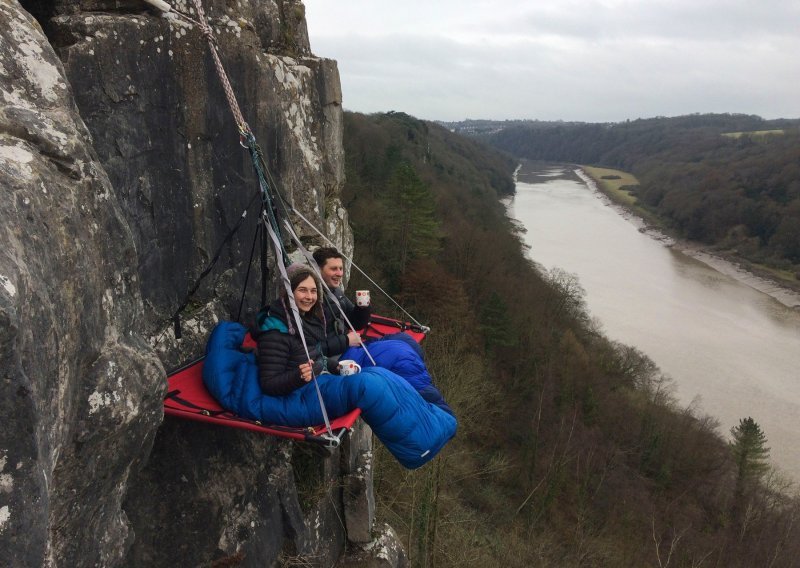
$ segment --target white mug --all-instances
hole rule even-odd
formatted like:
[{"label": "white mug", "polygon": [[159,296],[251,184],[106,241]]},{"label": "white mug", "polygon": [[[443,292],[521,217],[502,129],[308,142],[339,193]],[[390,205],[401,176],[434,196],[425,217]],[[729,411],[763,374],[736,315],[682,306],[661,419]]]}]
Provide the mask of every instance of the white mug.
[{"label": "white mug", "polygon": [[361,307],[366,307],[370,305],[370,290],[356,290],[356,304]]},{"label": "white mug", "polygon": [[338,366],[339,374],[344,376],[356,374],[361,372],[361,366],[353,360],[339,360]]}]

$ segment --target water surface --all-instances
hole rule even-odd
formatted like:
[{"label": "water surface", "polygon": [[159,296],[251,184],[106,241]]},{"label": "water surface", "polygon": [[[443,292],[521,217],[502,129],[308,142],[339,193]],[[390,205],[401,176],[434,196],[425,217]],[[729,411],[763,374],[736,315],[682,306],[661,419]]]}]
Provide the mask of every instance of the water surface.
[{"label": "water surface", "polygon": [[555,266],[577,275],[586,291],[586,301],[591,315],[600,321],[607,337],[635,346],[648,354],[675,383],[677,397],[682,405],[699,404],[702,412],[718,418],[724,435],[743,418],[751,415],[767,434],[775,466],[800,481],[800,314],[769,296],[678,251],[639,230],[639,224],[608,203],[606,198],[573,176],[561,177],[563,170],[549,169],[534,183],[517,182],[517,194],[509,205],[509,214],[526,228],[525,242],[530,246],[529,257],[549,270]]}]

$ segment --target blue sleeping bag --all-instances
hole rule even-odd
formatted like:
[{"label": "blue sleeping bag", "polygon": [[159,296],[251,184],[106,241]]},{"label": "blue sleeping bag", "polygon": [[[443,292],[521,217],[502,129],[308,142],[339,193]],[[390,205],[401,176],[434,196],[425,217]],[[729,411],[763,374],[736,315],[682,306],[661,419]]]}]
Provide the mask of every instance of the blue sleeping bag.
[{"label": "blue sleeping bag", "polygon": [[[412,337],[407,334],[401,332],[389,335],[367,344],[366,350],[361,347],[352,347],[343,353],[339,360],[355,360],[364,369],[378,367],[387,369],[405,379],[425,400],[434,404],[454,416],[453,412],[438,389],[433,384],[432,379],[423,360],[422,351],[419,345]],[[374,366],[368,355],[367,350],[375,362]]]},{"label": "blue sleeping bag", "polygon": [[[329,416],[336,417],[343,415],[357,407],[361,409],[363,418],[381,441],[402,465],[410,469],[418,468],[434,457],[455,434],[457,426],[455,417],[426,401],[403,378],[384,368],[374,367],[346,377],[324,373],[317,380]],[[278,397],[264,395],[260,388],[255,354],[239,351],[246,332],[242,325],[232,322],[220,322],[212,333],[207,346],[203,375],[204,384],[222,406],[242,417],[272,424],[299,427],[318,425],[324,422],[314,383],[309,383],[287,395]]]}]

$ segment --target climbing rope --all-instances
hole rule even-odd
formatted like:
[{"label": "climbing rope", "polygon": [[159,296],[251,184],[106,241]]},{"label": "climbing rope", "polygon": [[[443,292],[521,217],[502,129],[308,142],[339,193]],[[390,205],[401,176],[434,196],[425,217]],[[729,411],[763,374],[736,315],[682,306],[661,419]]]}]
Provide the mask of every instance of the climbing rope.
[{"label": "climbing rope", "polygon": [[144,1],[165,13],[172,13],[197,26],[207,41],[217,74],[222,86],[230,109],[234,117],[241,136],[251,133],[249,126],[245,120],[237,101],[232,87],[218,53],[216,40],[212,29],[208,23],[200,0],[192,0],[198,15],[196,19],[181,11],[163,0],[146,0]]},{"label": "climbing rope", "polygon": [[198,19],[201,33],[206,37],[219,79],[222,84],[228,104],[239,129],[241,135],[244,136],[251,131],[242,114],[231,85],[221,61],[219,57],[212,28],[208,25],[202,5],[201,0],[193,0],[197,11]]},{"label": "climbing rope", "polygon": [[[144,0],[149,4],[166,13],[173,13],[197,26],[207,41],[217,75],[223,88],[227,102],[240,133],[240,145],[249,151],[258,180],[262,201],[262,214],[261,219],[268,235],[273,244],[276,254],[282,261],[277,263],[291,308],[307,357],[311,359],[303,330],[301,317],[294,299],[286,269],[289,257],[284,245],[279,217],[283,219],[286,230],[308,261],[351,330],[355,332],[340,303],[321,277],[320,271],[309,252],[305,248],[288,220],[288,212],[293,212],[306,223],[329,244],[336,245],[300,213],[284,201],[280,193],[271,189],[276,187],[270,175],[261,150],[252,131],[245,120],[219,55],[213,30],[208,23],[200,0],[192,0],[198,15],[195,19],[162,0]],[[381,292],[426,333],[431,329],[422,325],[349,258],[344,257]],[[320,388],[312,368],[312,377],[327,431],[332,438],[338,439],[332,434],[330,422]],[[359,336],[359,341],[374,365],[374,360]],[[216,261],[216,257],[211,266],[204,271],[199,280],[205,276]],[[279,204],[283,210],[283,216],[276,210]],[[186,305],[182,305],[176,313],[176,317]],[[199,285],[199,281],[190,293],[189,297]],[[245,212],[236,227],[244,220]],[[176,337],[179,333],[179,327],[176,327]]]}]

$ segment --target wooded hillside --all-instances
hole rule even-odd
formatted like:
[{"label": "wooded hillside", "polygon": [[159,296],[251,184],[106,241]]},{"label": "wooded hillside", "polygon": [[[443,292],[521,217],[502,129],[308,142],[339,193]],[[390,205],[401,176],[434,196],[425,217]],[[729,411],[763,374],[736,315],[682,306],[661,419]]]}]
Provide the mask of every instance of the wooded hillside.
[{"label": "wooded hillside", "polygon": [[522,158],[612,167],[631,172],[641,181],[636,193],[639,204],[659,217],[680,236],[716,247],[720,251],[737,255],[746,260],[784,270],[790,279],[800,277],[800,131],[797,120],[764,120],[754,115],[695,115],[672,118],[658,118],[611,124],[512,123],[509,127],[498,123],[493,130],[482,124],[483,138],[495,146]]},{"label": "wooded hillside", "polygon": [[[347,180],[344,196],[356,236],[356,261],[390,290],[415,317],[433,328],[424,346],[430,371],[459,418],[459,433],[440,456],[421,470],[407,473],[376,449],[376,491],[379,513],[401,532],[414,566],[763,566],[791,566],[800,555],[800,533],[795,524],[800,505],[781,492],[789,489],[765,467],[766,441],[755,423],[745,420],[733,447],[721,439],[715,420],[675,406],[669,381],[641,351],[607,340],[592,324],[586,312],[582,288],[574,276],[557,270],[544,275],[526,258],[517,228],[507,219],[499,198],[512,192],[513,161],[439,126],[397,113],[366,116],[348,113],[345,117]],[[348,289],[375,288],[354,272]],[[377,312],[392,313],[391,307],[373,293]]]}]

